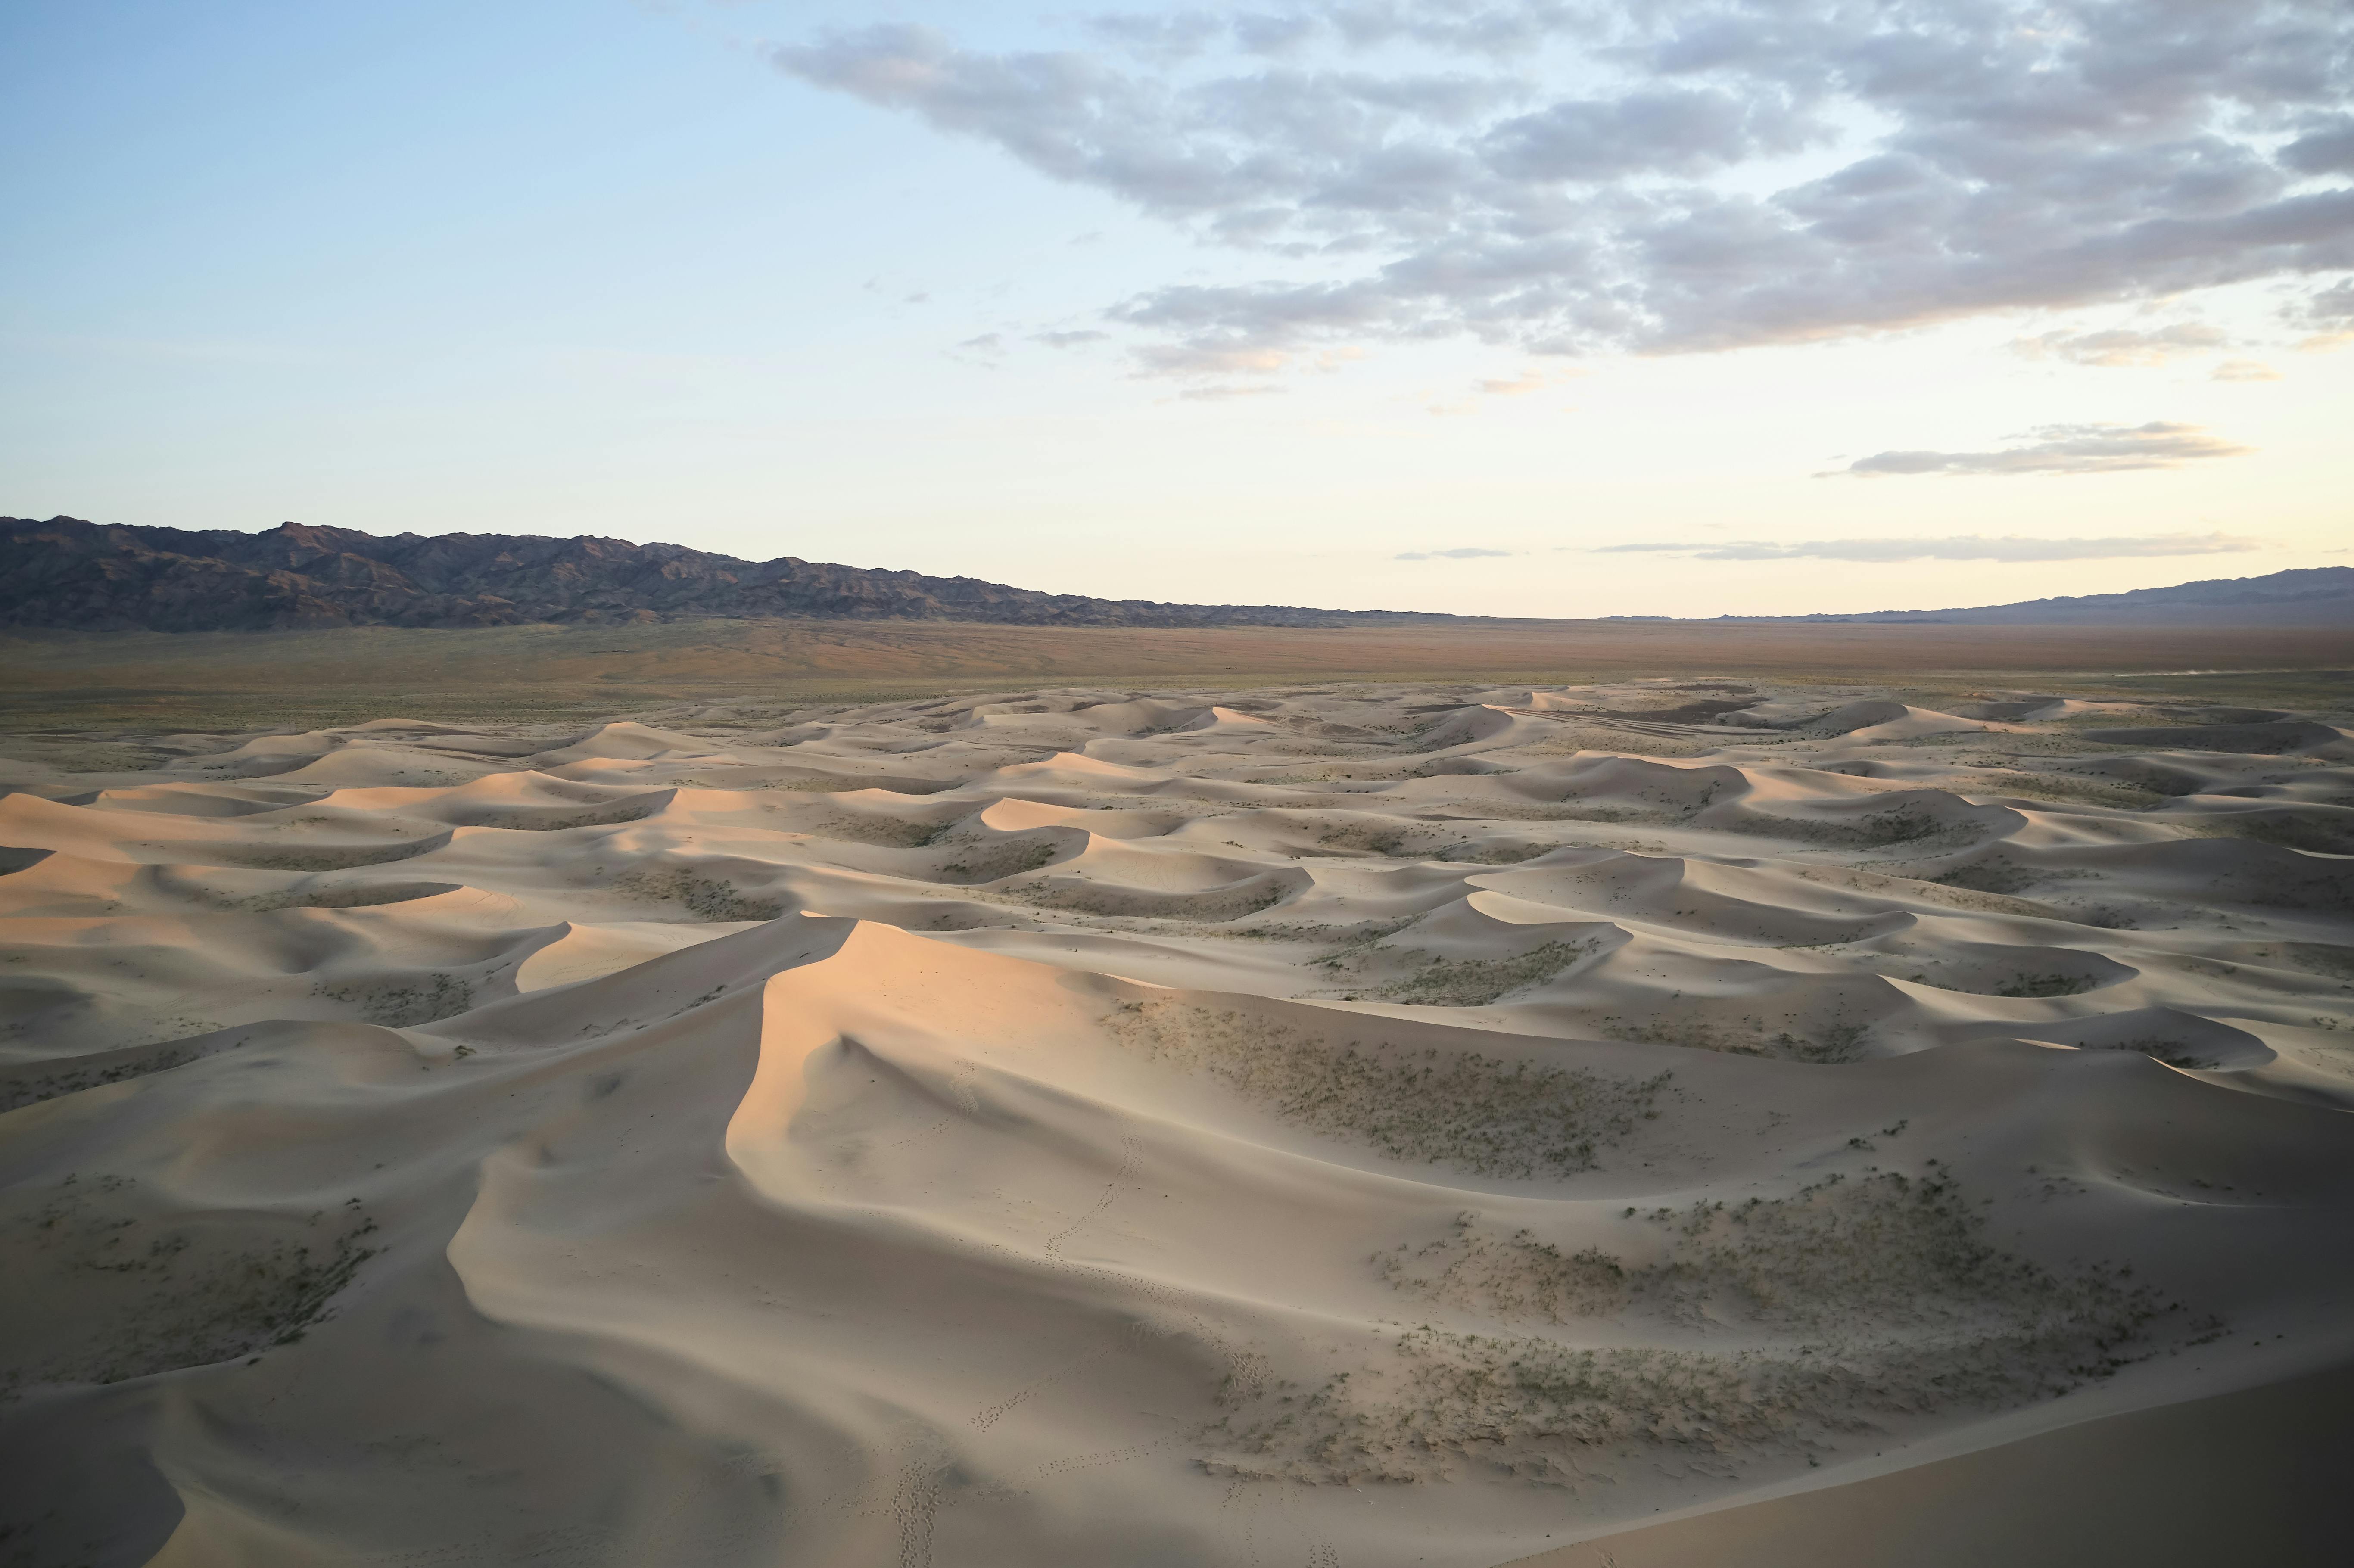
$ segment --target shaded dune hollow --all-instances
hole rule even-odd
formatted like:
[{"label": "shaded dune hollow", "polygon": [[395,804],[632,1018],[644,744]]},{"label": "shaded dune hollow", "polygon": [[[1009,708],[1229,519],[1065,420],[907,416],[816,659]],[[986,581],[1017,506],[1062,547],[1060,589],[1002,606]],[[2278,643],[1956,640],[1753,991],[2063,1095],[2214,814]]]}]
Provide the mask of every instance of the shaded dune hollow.
[{"label": "shaded dune hollow", "polygon": [[[2348,715],[1994,691],[1938,706],[1868,690],[1655,681],[1564,688],[1358,685],[1198,693],[1066,688],[861,706],[693,704],[572,728],[376,720],[344,729],[0,742],[0,1563],[163,1564],[1364,1565],[1607,1563],[1617,1533],[1796,1496],[1838,1499],[2010,1444],[2094,1442],[2143,1414],[2328,1375],[2354,1353],[2354,745]],[[2023,1524],[2004,1561],[2050,1563]]]}]

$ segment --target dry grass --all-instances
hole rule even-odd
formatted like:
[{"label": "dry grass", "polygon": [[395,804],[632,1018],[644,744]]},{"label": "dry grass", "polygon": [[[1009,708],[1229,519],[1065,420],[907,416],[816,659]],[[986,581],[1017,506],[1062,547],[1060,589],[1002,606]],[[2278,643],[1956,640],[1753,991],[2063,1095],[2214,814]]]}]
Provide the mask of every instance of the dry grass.
[{"label": "dry grass", "polygon": [[1110,1020],[1116,1037],[1150,1055],[1214,1075],[1285,1119],[1320,1135],[1359,1142],[1394,1159],[1451,1167],[1487,1177],[1556,1177],[1596,1168],[1602,1150],[1631,1134],[1640,1121],[1654,1118],[1671,1074],[1634,1081],[1579,1069],[1499,1060],[1471,1052],[1411,1051],[1374,1042],[1335,1042],[1266,1018],[1161,1001],[1126,1003]]},{"label": "dry grass", "polygon": [[412,859],[446,845],[449,835],[438,833],[416,841],[341,846],[273,848],[225,844],[209,847],[210,863],[255,869],[310,873],[346,870]]},{"label": "dry grass", "polygon": [[[935,623],[692,620],[627,626],[538,626],[440,630],[383,628],[267,633],[16,633],[0,639],[11,688],[0,697],[0,727],[309,727],[399,714],[446,722],[560,723],[697,698],[758,699],[773,705],[882,701],[1037,684],[1197,683],[1228,691],[1306,681],[1447,681],[1555,684],[1682,673],[1882,684],[1903,678],[1929,697],[1995,676],[2066,678],[2074,690],[2204,694],[2211,700],[2312,706],[2354,661],[2354,633],[2331,630],[2233,628],[1981,628],[1921,625],[1776,626],[1474,620],[1432,626],[1367,628],[1061,629]],[[1687,741],[1627,735],[1638,744],[1606,748],[1677,754]],[[2146,674],[2188,668],[2265,673],[2195,677]]]},{"label": "dry grass", "polygon": [[131,1179],[103,1175],[10,1192],[1,1224],[14,1287],[0,1324],[0,1403],[44,1384],[105,1384],[185,1368],[249,1358],[297,1340],[329,1314],[332,1301],[375,1251],[364,1240],[377,1229],[357,1201],[302,1218],[261,1213],[175,1215],[146,1202]]},{"label": "dry grass", "polygon": [[[1291,1383],[1231,1395],[1232,1411],[1209,1431],[1205,1464],[1213,1472],[1330,1484],[1443,1478],[1470,1465],[1573,1487],[1610,1459],[1670,1453],[1726,1466],[1772,1452],[1811,1452],[1883,1421],[1956,1406],[1994,1407],[2053,1396],[2154,1351],[2151,1326],[2180,1310],[2118,1270],[2094,1265],[2057,1271],[1992,1245],[1973,1204],[1933,1160],[1925,1176],[1834,1177],[1783,1198],[1697,1204],[1621,1221],[1657,1257],[1638,1265],[1592,1246],[1571,1252],[1523,1232],[1498,1235],[1468,1214],[1437,1242],[1375,1255],[1374,1267],[1400,1291],[1493,1328],[1416,1327],[1394,1334],[1388,1360],[1334,1373],[1312,1392]],[[1640,1319],[1654,1340],[1681,1337],[1688,1345],[1611,1345],[1608,1329]],[[1603,1336],[1581,1344],[1549,1332],[1567,1324]],[[2183,1337],[2221,1331],[2211,1320],[2185,1329]]]},{"label": "dry grass", "polygon": [[356,1010],[364,1021],[390,1028],[416,1027],[461,1015],[474,1007],[474,983],[460,974],[438,971],[421,975],[398,975],[366,980],[321,984],[316,991],[320,997]]},{"label": "dry grass", "polygon": [[461,885],[454,883],[417,883],[302,887],[241,896],[213,895],[207,900],[223,908],[249,912],[265,912],[292,908],[346,909],[379,906],[420,899],[456,890]]},{"label": "dry grass", "polygon": [[784,915],[786,906],[780,899],[747,895],[731,882],[683,868],[644,869],[616,878],[609,885],[612,891],[630,896],[673,904],[684,907],[695,921],[723,923],[774,920]]},{"label": "dry grass", "polygon": [[1489,959],[1447,959],[1433,955],[1405,977],[1380,987],[1379,995],[1401,1001],[1441,1006],[1478,1006],[1490,1004],[1514,992],[1548,980],[1594,952],[1600,944],[1590,939],[1579,942],[1549,942],[1517,956]]}]

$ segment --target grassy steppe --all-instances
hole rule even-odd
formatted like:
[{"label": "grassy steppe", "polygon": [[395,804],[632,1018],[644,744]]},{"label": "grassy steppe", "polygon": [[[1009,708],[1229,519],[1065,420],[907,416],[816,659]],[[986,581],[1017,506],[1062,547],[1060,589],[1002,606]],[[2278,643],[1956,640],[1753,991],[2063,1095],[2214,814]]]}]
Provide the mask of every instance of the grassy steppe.
[{"label": "grassy steppe", "polygon": [[2148,690],[2147,676],[2199,674],[2190,685],[2212,700],[2330,703],[2354,681],[2354,631],[2318,629],[1732,625],[1594,621],[1488,620],[1437,627],[1151,629],[1036,628],[945,623],[717,620],[451,630],[353,629],[263,633],[17,633],[0,638],[0,728],[239,728],[337,724],[391,714],[434,720],[560,721],[694,700],[766,697],[787,703],[862,702],[1036,684],[1240,687],[1352,680],[1560,683],[1691,675],[1907,684],[1928,694],[1990,680],[2012,687],[2063,677],[2073,689]]}]

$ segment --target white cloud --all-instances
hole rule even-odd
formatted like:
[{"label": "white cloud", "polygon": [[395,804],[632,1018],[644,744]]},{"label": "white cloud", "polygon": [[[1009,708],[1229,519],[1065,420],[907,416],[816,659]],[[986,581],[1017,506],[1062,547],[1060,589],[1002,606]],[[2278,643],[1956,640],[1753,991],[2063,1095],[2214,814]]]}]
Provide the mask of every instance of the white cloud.
[{"label": "white cloud", "polygon": [[2186,355],[2207,353],[2226,345],[2230,338],[2221,329],[2199,323],[2181,323],[2148,331],[2120,328],[2078,334],[2057,331],[2015,340],[2009,345],[2014,352],[2034,358],[2052,357],[2081,365],[2111,367],[2158,367]]},{"label": "white cloud", "polygon": [[1225,400],[1238,397],[1284,394],[1286,387],[1264,384],[1251,385],[1221,384],[1190,387],[1181,391],[1176,396],[1184,400],[1212,401]]},{"label": "white cloud", "polygon": [[2214,534],[2052,539],[2009,536],[1963,535],[1925,539],[1851,538],[1787,544],[1755,541],[1723,543],[1637,543],[1602,547],[1598,553],[1669,553],[1699,559],[1752,561],[1813,559],[1885,563],[1931,559],[2021,562],[2186,556],[2243,552],[2264,547],[2260,540]]},{"label": "white cloud", "polygon": [[1568,376],[1549,374],[1543,370],[1529,367],[1512,378],[1482,378],[1473,382],[1469,395],[1457,401],[1435,401],[1427,405],[1429,413],[1443,416],[1461,415],[1474,411],[1485,398],[1522,397],[1543,389]]},{"label": "white cloud", "polygon": [[1487,378],[1476,382],[1475,389],[1479,395],[1492,397],[1511,397],[1523,396],[1539,390],[1550,384],[1551,378],[1540,370],[1528,369],[1511,379]]},{"label": "white cloud", "polygon": [[2175,467],[2186,461],[2241,455],[2251,450],[2207,434],[2198,426],[2154,420],[2137,427],[2098,424],[2045,426],[2028,431],[2020,443],[1997,451],[1958,452],[1891,450],[1862,458],[1831,473],[1866,478],[1929,474],[2004,475],[2031,473],[2089,473]]},{"label": "white cloud", "polygon": [[2291,322],[2312,330],[2312,334],[2296,345],[2305,352],[2330,352],[2354,339],[2354,279],[2349,279],[2311,294],[2286,313]]},{"label": "white cloud", "polygon": [[991,332],[960,341],[947,351],[948,356],[966,364],[996,369],[1004,358],[1005,345],[1002,334]]},{"label": "white cloud", "polygon": [[1206,376],[1245,374],[1270,374],[1289,366],[1294,355],[1280,350],[1243,344],[1166,344],[1150,345],[1137,351],[1138,361],[1146,373],[1184,376]]},{"label": "white cloud", "polygon": [[1511,556],[1518,552],[1479,547],[1455,547],[1443,549],[1401,553],[1393,558],[1402,561],[1426,561],[1438,559],[1468,559]]},{"label": "white cloud", "polygon": [[2229,360],[2217,365],[2210,375],[2211,380],[2235,382],[2255,382],[2276,381],[2282,379],[2280,373],[2262,362],[2248,360]]},{"label": "white cloud", "polygon": [[[991,52],[917,26],[875,26],[772,51],[788,75],[991,143],[1048,177],[1100,189],[1205,241],[1267,256],[1272,275],[1248,283],[1163,284],[1109,305],[1108,316],[1161,339],[1149,372],[1201,374],[1193,355],[1283,355],[1322,343],[1463,335],[1536,352],[1681,352],[1821,339],[2020,309],[2129,302],[2251,280],[2311,277],[2321,286],[2304,308],[2311,330],[2340,331],[2354,260],[2354,7],[2336,0],[1281,0],[1258,13],[1173,9],[1096,19],[1087,48]],[[2080,348],[2103,365],[2192,344]]]}]

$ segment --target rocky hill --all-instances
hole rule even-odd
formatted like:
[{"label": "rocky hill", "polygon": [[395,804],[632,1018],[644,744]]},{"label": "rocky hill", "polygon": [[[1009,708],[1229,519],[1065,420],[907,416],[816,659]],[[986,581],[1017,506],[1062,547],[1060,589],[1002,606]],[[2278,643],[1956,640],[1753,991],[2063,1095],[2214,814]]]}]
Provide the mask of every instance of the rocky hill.
[{"label": "rocky hill", "polygon": [[977,579],[815,563],[790,556],[757,562],[673,546],[602,538],[461,534],[383,535],[291,523],[260,534],[102,524],[60,516],[43,521],[0,518],[0,627],[96,630],[226,630],[371,625],[440,627],[696,618],[949,620],[1024,625],[1180,628],[1217,625],[1327,626],[1447,621],[1459,618],[1407,612],[1333,610],[1284,606],[1189,605],[1044,593]]},{"label": "rocky hill", "polygon": [[[2106,594],[2053,597],[1996,605],[1927,610],[1886,610],[1772,617],[1721,616],[1715,621],[1768,624],[1914,623],[1963,625],[2267,626],[2297,627],[2354,626],[2354,567],[2289,569],[2254,577],[2201,580],[2175,586]],[[1609,619],[1658,620],[1676,618],[1625,617]]]}]

